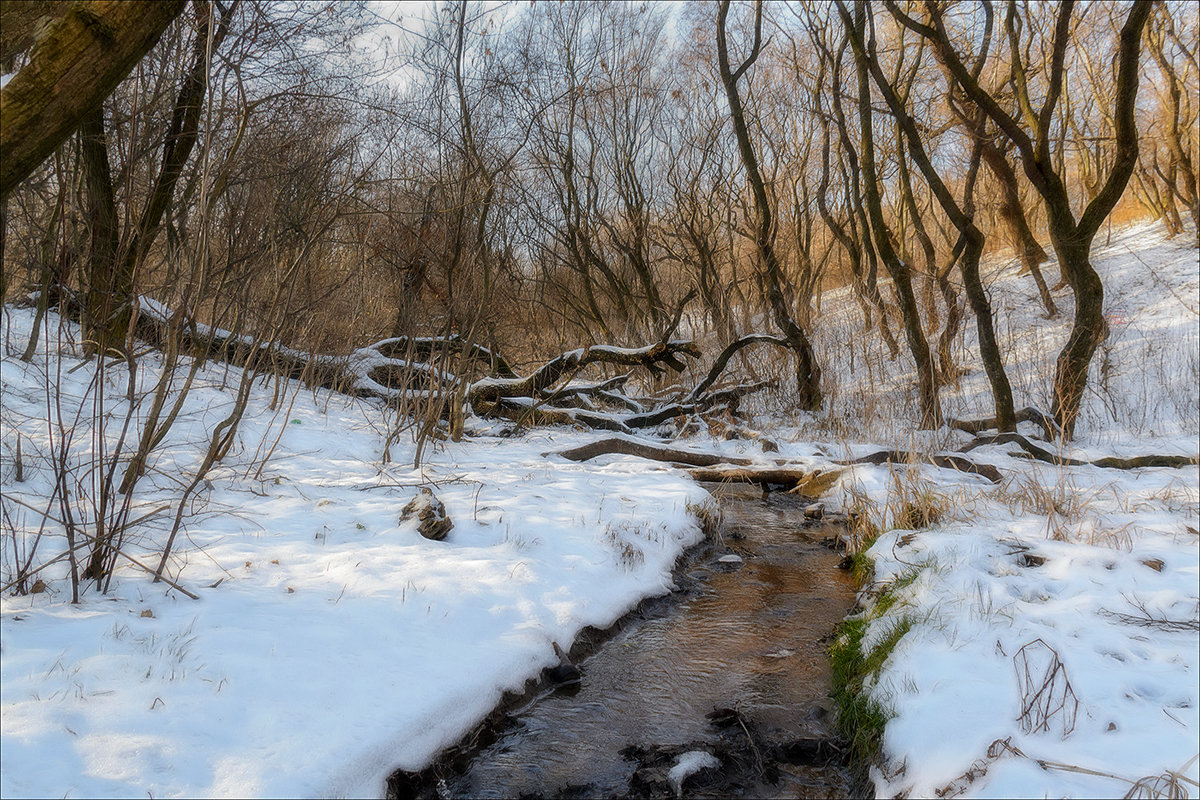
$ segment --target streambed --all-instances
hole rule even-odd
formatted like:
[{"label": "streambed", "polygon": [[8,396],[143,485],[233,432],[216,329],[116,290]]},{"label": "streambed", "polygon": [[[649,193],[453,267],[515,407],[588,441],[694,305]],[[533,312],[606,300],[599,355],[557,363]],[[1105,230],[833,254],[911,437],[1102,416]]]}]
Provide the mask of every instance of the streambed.
[{"label": "streambed", "polygon": [[[843,746],[836,736],[826,650],[832,630],[854,605],[854,582],[838,565],[843,557],[829,545],[842,528],[805,520],[802,503],[787,494],[763,495],[756,486],[711,485],[723,513],[720,538],[694,549],[676,571],[677,593],[644,604],[610,630],[582,636],[570,655],[583,673],[580,683],[558,687],[542,684],[498,711],[473,735],[421,773],[396,773],[388,783],[391,797],[730,797],[845,797],[856,790]],[[680,764],[711,766],[689,775]]]}]

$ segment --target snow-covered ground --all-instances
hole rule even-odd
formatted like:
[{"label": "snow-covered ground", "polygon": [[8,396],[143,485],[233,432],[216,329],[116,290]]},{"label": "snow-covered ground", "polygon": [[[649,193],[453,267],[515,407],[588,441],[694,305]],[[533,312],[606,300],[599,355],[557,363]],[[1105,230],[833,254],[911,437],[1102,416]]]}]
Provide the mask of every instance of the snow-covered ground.
[{"label": "snow-covered ground", "polygon": [[[675,558],[702,535],[688,505],[707,503],[707,494],[688,479],[654,462],[626,459],[582,465],[540,454],[581,443],[580,435],[552,429],[515,441],[491,439],[433,447],[420,470],[411,469],[413,445],[391,445],[391,464],[381,464],[386,423],[377,407],[301,390],[290,409],[269,410],[271,391],[257,386],[233,455],[213,473],[187,517],[186,536],[171,574],[201,599],[190,600],[131,566],[121,568],[108,595],[88,583],[80,605],[72,605],[65,561],[43,571],[45,592],[2,599],[1,796],[378,796],[391,769],[419,767],[477,723],[501,698],[556,661],[551,642],[567,647],[583,625],[608,626],[645,596],[668,592]],[[51,490],[47,448],[46,375],[59,387],[68,424],[88,388],[92,366],[74,357],[57,358],[44,352],[27,365],[7,355],[3,360],[5,560],[30,548]],[[178,495],[174,480],[194,472],[207,430],[226,413],[230,394],[221,388],[224,368],[204,371],[140,496],[134,518]],[[426,541],[399,513],[420,486],[432,486],[455,524],[445,541]],[[128,551],[150,561],[171,515],[164,512],[142,524]],[[22,349],[32,315],[12,309],[2,338]],[[35,564],[66,549],[59,528],[51,523]],[[73,445],[82,457],[94,446],[86,408]],[[15,482],[16,431],[22,431],[24,481]],[[261,474],[251,459],[283,434]],[[114,377],[109,411],[118,412],[125,374]]]},{"label": "snow-covered ground", "polygon": [[[1001,468],[1001,484],[932,467],[856,467],[842,479],[843,505],[857,508],[884,532],[870,551],[876,574],[864,600],[890,588],[893,602],[870,622],[863,646],[881,643],[899,624],[911,625],[869,687],[871,697],[895,714],[883,735],[883,768],[872,770],[879,796],[980,796],[1007,797],[1198,796],[1200,790],[1200,473],[1196,467],[1129,470],[1053,466],[1008,455],[1019,447],[976,448],[969,456]],[[1092,259],[1105,281],[1110,334],[1094,363],[1076,441],[1064,454],[1082,460],[1143,454],[1197,455],[1200,444],[1200,274],[1194,240],[1166,241],[1159,226],[1143,226],[1114,233],[1110,247],[1098,247]],[[1017,404],[1049,408],[1054,359],[1069,327],[1070,294],[1056,295],[1063,312],[1057,320],[1044,319],[1033,282],[1011,266],[991,273],[991,291]],[[970,440],[962,433],[912,434],[888,412],[888,392],[904,384],[903,365],[883,363],[884,377],[842,374],[844,404],[881,408],[842,449],[859,453],[865,440],[901,446],[932,444],[953,448]],[[976,368],[945,400],[949,412],[962,417],[987,416],[990,403],[981,369]],[[940,523],[914,532],[895,519],[907,502],[942,510]],[[974,350],[974,331],[967,331],[966,350]]]},{"label": "snow-covered ground", "polygon": [[[502,695],[555,661],[551,642],[566,646],[582,625],[607,625],[645,596],[668,591],[674,559],[701,535],[692,514],[708,497],[690,479],[655,463],[615,456],[580,464],[542,455],[592,437],[552,428],[509,440],[486,437],[429,448],[418,470],[406,437],[382,457],[389,421],[375,405],[289,387],[271,404],[274,387],[255,386],[236,446],[189,505],[170,574],[201,599],[191,600],[123,565],[106,595],[89,586],[79,606],[71,605],[65,561],[40,572],[47,591],[0,599],[0,796],[378,795],[390,769],[418,767],[480,719]],[[865,643],[882,640],[900,619],[911,626],[872,683],[874,697],[896,714],[884,734],[880,795],[1121,796],[1139,779],[1179,769],[1192,782],[1198,777],[1200,640],[1200,473],[1197,468],[1120,470],[1040,465],[991,446],[970,454],[1004,471],[1002,483],[925,466],[858,466],[845,471],[829,502],[858,510],[885,531],[870,553],[877,571],[865,597],[892,583],[896,602],[872,620]],[[1093,259],[1106,280],[1111,336],[1097,357],[1072,457],[1196,452],[1200,442],[1200,284],[1195,247],[1147,226],[1119,232]],[[4,569],[32,546],[53,488],[48,456],[83,405],[70,450],[78,462],[119,434],[126,375],[115,366],[97,414],[93,363],[46,345],[29,365],[18,361],[33,314],[9,308],[2,332]],[[882,358],[877,335],[862,335],[854,304],[836,294],[825,299],[818,335],[832,406],[822,419],[758,419],[758,427],[780,443],[780,456],[820,463],[879,447],[956,447],[970,438],[957,432],[912,433],[907,361]],[[988,277],[1018,404],[1048,408],[1054,358],[1069,323],[1069,298],[1060,293],[1061,318],[1043,320],[1032,281],[1006,266]],[[207,368],[137,494],[133,518],[169,504],[194,472],[212,425],[226,414],[237,372]],[[445,542],[427,541],[397,516],[420,486],[432,486],[456,524]],[[987,384],[978,366],[944,402],[955,417],[988,413]],[[140,522],[125,549],[148,560],[162,545],[174,508]],[[918,531],[895,528],[905,498],[943,509],[939,523]],[[695,446],[743,455],[762,454],[754,441],[702,441]],[[53,518],[35,561],[49,560],[66,546]],[[1053,703],[1023,716],[1022,705],[1044,682]],[[85,514],[95,475],[79,474],[75,506]],[[16,431],[21,431],[23,482],[16,482]],[[962,359],[970,367],[974,338],[968,322]],[[148,355],[141,381],[155,378],[155,356]],[[88,420],[105,420],[106,439]]]}]

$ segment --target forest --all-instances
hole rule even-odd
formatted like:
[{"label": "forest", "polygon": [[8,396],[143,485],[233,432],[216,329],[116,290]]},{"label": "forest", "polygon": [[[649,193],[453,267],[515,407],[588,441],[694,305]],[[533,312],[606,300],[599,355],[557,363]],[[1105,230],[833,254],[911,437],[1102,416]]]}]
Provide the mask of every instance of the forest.
[{"label": "forest", "polygon": [[[0,5],[0,621],[4,688],[0,794],[105,796],[1193,796],[1200,792],[1200,11],[1176,0],[6,0]],[[742,697],[744,686],[696,696],[708,732],[577,748],[609,773],[567,765],[571,738],[507,750],[500,720],[556,711],[558,684],[583,682],[573,710],[617,701],[588,694],[626,630],[649,640],[658,596],[678,632],[696,602],[720,596],[731,626],[801,589],[763,589],[777,572],[823,575],[824,631],[756,633],[755,681],[812,647],[819,725],[781,689]],[[643,696],[598,729],[671,714]],[[795,548],[797,531],[825,548],[816,562]]]}]

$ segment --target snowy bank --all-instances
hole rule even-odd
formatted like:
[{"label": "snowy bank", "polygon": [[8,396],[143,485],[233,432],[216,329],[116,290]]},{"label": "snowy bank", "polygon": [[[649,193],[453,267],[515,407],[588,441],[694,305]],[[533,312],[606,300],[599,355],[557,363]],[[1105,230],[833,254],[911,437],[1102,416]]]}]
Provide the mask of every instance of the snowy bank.
[{"label": "snowy bank", "polygon": [[[868,608],[863,649],[892,644],[893,632],[907,630],[866,685],[866,696],[894,715],[883,732],[880,766],[871,771],[879,797],[1043,797],[1200,796],[1200,469],[1123,469],[1043,464],[1009,454],[1016,447],[992,446],[971,450],[971,458],[997,466],[1006,477],[999,485],[925,466],[855,467],[842,479],[842,502],[881,533],[867,555],[875,562],[874,583],[862,594],[866,606],[886,596],[878,611]],[[1061,453],[1081,460],[1155,453],[1196,457],[1200,442],[1200,269],[1193,239],[1164,240],[1160,226],[1141,226],[1114,233],[1111,246],[1096,249],[1093,260],[1107,287],[1105,307],[1111,330],[1094,363],[1076,441]],[[1049,406],[1053,359],[1070,325],[1070,295],[1057,298],[1064,313],[1051,321],[1042,316],[1031,281],[1012,265],[992,271],[989,280],[1018,405]],[[973,372],[944,400],[956,416],[985,416],[990,403],[976,357],[964,357]],[[888,444],[955,448],[970,440],[961,432],[906,433],[893,417],[881,416],[867,424],[898,431]],[[887,364],[892,373],[873,397],[864,374],[840,376],[864,406],[884,407],[893,388],[903,385],[903,365]],[[917,526],[912,508],[923,509],[934,524]],[[974,338],[968,335],[964,353],[974,353]]]},{"label": "snowy bank", "polygon": [[[567,647],[582,626],[608,626],[646,596],[668,592],[676,556],[702,536],[688,508],[708,498],[698,486],[661,465],[621,457],[580,465],[540,454],[581,441],[575,433],[541,432],[516,441],[486,439],[430,449],[420,471],[396,464],[412,460],[411,447],[391,446],[392,464],[381,464],[386,422],[377,406],[292,388],[294,405],[270,407],[271,391],[257,385],[234,452],[210,477],[191,510],[171,574],[201,598],[193,602],[132,567],[121,567],[107,595],[88,584],[80,605],[71,605],[65,561],[41,572],[47,591],[0,600],[2,684],[0,796],[379,796],[392,769],[417,769],[474,725],[509,691],[556,662],[551,642]],[[3,360],[5,537],[26,553],[37,530],[53,481],[43,457],[50,450],[46,384],[58,385],[64,406],[85,401],[93,365],[44,346],[28,366],[8,355]],[[205,368],[156,467],[139,487],[138,508],[150,509],[173,498],[172,477],[192,470],[207,432],[229,402],[222,368]],[[421,486],[433,486],[455,524],[445,542],[419,537],[415,521],[399,524],[400,510]],[[8,354],[23,347],[32,312],[9,309],[3,334]],[[72,443],[82,454],[95,444],[84,412]],[[145,552],[167,522],[161,513],[142,524]],[[252,454],[282,435],[273,455],[259,472]],[[15,482],[15,436],[23,434],[23,482]],[[51,522],[43,552],[65,547]],[[148,355],[145,380],[153,377],[155,356]]]}]

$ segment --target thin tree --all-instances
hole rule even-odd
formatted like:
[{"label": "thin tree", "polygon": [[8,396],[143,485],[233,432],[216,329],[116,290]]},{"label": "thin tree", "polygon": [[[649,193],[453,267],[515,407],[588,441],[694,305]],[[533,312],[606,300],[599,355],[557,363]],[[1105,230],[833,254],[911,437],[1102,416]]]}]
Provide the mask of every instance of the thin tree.
[{"label": "thin tree", "polygon": [[797,389],[800,408],[812,411],[819,410],[822,404],[821,373],[807,333],[793,318],[783,292],[783,275],[774,247],[775,232],[771,207],[745,118],[738,82],[759,57],[762,46],[762,1],[756,0],[753,39],[750,52],[736,69],[732,69],[728,53],[727,22],[730,0],[721,0],[717,20],[717,43],[719,72],[729,106],[731,120],[741,157],[753,195],[756,214],[755,241],[760,261],[763,282],[775,321],[797,357]]},{"label": "thin tree", "polygon": [[[976,316],[980,353],[992,390],[998,431],[1016,431],[1016,423],[1012,392],[995,335],[991,306],[980,278],[979,265],[986,239],[974,222],[973,190],[982,155],[981,136],[975,136],[969,163],[963,205],[959,204],[936,169],[923,143],[920,130],[901,98],[880,67],[872,23],[868,37],[865,22],[874,18],[865,0],[856,0],[854,20],[841,0],[837,0],[837,7],[849,34],[856,62],[870,74],[902,132],[909,154],[920,170],[945,213],[959,232],[960,238],[955,250],[960,253],[959,263],[969,301]],[[990,24],[983,51],[973,66],[972,73],[977,76],[985,61],[990,34]]]}]

